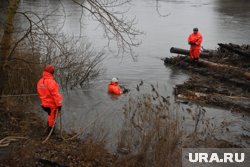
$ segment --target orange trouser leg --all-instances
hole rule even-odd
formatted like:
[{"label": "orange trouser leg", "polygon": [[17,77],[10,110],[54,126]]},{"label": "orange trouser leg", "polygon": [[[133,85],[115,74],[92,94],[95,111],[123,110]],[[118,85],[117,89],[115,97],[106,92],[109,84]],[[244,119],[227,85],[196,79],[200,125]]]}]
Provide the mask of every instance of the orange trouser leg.
[{"label": "orange trouser leg", "polygon": [[191,59],[195,59],[199,58],[200,54],[200,48],[194,48],[196,49],[191,48],[190,51],[190,53],[189,54]]},{"label": "orange trouser leg", "polygon": [[56,117],[56,112],[57,114],[57,118],[59,115],[59,113],[57,109],[52,108],[50,109],[51,111],[49,116],[48,114],[48,123],[49,127],[53,127]]},{"label": "orange trouser leg", "polygon": [[189,55],[192,60],[194,59],[194,52],[193,54],[194,49],[190,49]]},{"label": "orange trouser leg", "polygon": [[200,56],[200,49],[190,49],[189,55],[192,60],[195,59],[199,58]]},{"label": "orange trouser leg", "polygon": [[199,58],[200,54],[200,49],[194,49],[193,54],[194,59],[195,58]]}]

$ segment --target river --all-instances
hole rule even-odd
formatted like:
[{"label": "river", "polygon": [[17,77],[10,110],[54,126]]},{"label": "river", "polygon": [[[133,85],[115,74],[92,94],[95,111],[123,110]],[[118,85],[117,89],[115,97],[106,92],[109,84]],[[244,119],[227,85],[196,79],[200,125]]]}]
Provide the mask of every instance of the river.
[{"label": "river", "polygon": [[[184,72],[180,70],[166,67],[160,59],[166,57],[174,56],[169,53],[170,47],[176,47],[188,49],[187,40],[188,35],[192,32],[193,27],[198,27],[203,36],[203,47],[207,49],[215,49],[218,43],[234,43],[241,44],[245,43],[250,44],[250,1],[244,0],[167,0],[159,1],[159,14],[156,10],[156,1],[152,0],[136,0],[131,2],[130,11],[126,14],[133,19],[134,15],[139,23],[135,26],[145,33],[139,37],[143,43],[133,51],[138,58],[134,62],[130,55],[116,56],[106,49],[106,58],[103,63],[103,67],[107,70],[88,87],[81,90],[74,91],[68,94],[64,94],[63,119],[63,124],[66,130],[75,130],[88,125],[96,119],[95,123],[89,130],[99,139],[108,132],[107,142],[110,147],[114,147],[115,139],[117,136],[117,131],[121,128],[123,119],[122,108],[130,96],[135,96],[139,94],[136,90],[136,86],[142,80],[144,83],[144,87],[141,92],[150,92],[151,89],[150,84],[158,85],[158,88],[162,95],[167,96],[172,96],[173,88],[176,84],[182,83],[188,79],[188,75]],[[249,131],[244,130],[244,127],[250,127],[249,116],[243,117],[243,114],[212,107],[204,107],[207,111],[207,117],[212,118],[218,124],[225,120],[232,122],[229,127],[230,131],[222,135],[218,134],[218,138],[224,139],[245,146],[250,146],[249,141],[244,141],[239,137],[243,134],[250,135]],[[84,27],[82,31],[82,37],[90,41],[97,50],[104,48],[107,44],[107,40],[103,37],[103,33],[100,27],[97,27],[97,23],[87,17],[83,19],[84,23]],[[80,29],[79,22],[80,13],[70,1],[63,1],[65,10],[68,17],[64,24],[63,31],[70,35],[79,36]],[[110,97],[107,93],[107,86],[112,77],[118,77],[121,82],[132,90],[128,95],[124,95],[115,99]],[[51,10],[60,4],[56,1],[42,1],[22,0],[20,8],[38,11]],[[190,109],[195,109],[197,105],[189,104]],[[167,15],[166,18],[159,15]]]}]

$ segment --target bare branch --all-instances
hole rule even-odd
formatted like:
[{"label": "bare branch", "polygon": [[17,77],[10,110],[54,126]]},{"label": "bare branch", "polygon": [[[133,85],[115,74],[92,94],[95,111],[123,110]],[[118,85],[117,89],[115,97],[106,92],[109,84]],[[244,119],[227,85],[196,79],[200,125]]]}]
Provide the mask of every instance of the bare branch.
[{"label": "bare branch", "polygon": [[156,10],[159,16],[164,17],[166,17],[170,15],[170,13],[164,15],[160,13],[162,12],[159,11],[159,0],[156,0]]},{"label": "bare branch", "polygon": [[137,36],[143,34],[140,31],[135,29],[134,27],[136,23],[134,18],[130,20],[127,20],[124,15],[124,12],[118,12],[114,10],[114,7],[119,7],[123,5],[128,4],[132,1],[130,0],[85,0],[83,1],[71,0],[83,9],[89,12],[94,20],[98,21],[102,27],[104,31],[105,35],[109,42],[108,45],[110,44],[110,41],[116,41],[116,42],[118,49],[122,51],[123,53],[129,51],[132,55],[132,47],[134,47],[138,46],[141,42],[142,41],[138,41]]}]

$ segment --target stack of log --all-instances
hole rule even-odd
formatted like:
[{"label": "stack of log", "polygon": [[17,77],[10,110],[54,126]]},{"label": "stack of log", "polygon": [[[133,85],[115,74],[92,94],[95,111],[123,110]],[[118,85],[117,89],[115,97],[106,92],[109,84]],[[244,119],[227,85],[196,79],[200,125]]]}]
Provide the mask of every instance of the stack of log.
[{"label": "stack of log", "polygon": [[[175,94],[178,98],[211,104],[228,108],[232,109],[232,108],[242,111],[250,111],[250,45],[245,45],[225,44],[219,43],[219,47],[216,51],[212,51],[206,50],[201,52],[200,58],[198,62],[194,62],[189,59],[189,50],[187,50],[176,48],[171,48],[170,51],[172,53],[176,53],[187,56],[179,56],[164,59],[165,66],[177,66],[180,68],[185,69],[192,72],[192,74],[196,73],[195,78],[191,75],[191,79],[185,83],[181,85],[177,85],[175,89]],[[218,89],[222,87],[227,91],[222,92]],[[216,86],[212,85],[217,82]]]}]

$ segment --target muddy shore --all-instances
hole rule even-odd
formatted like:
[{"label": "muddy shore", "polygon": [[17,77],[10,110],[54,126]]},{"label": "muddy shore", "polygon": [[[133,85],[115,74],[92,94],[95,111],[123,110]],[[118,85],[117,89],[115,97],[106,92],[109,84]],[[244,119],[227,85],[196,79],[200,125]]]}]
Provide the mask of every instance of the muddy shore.
[{"label": "muddy shore", "polygon": [[[108,167],[111,166],[116,158],[115,156],[107,151],[102,143],[95,143],[90,139],[82,140],[76,139],[68,141],[64,141],[60,136],[58,129],[55,134],[56,135],[52,135],[48,141],[43,144],[42,141],[47,137],[45,121],[41,119],[38,115],[29,111],[20,110],[20,108],[16,108],[9,111],[0,111],[0,127],[1,131],[0,136],[1,140],[0,155],[0,166],[5,167],[16,167],[14,166],[22,167],[35,166],[39,167],[48,166],[87,166],[104,166]],[[5,138],[10,136],[10,140]],[[3,146],[7,143],[7,146]]]}]

